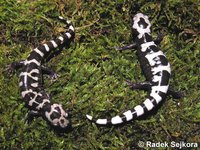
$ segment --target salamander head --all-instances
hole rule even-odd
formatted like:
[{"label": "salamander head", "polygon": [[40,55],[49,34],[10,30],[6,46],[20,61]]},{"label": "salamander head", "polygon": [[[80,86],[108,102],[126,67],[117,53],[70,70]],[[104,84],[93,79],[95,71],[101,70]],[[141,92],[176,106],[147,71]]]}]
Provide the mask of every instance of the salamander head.
[{"label": "salamander head", "polygon": [[140,39],[145,36],[146,33],[150,35],[151,29],[150,31],[151,25],[151,24],[148,18],[149,17],[141,13],[139,13],[137,14],[133,17],[133,23],[132,27],[133,31],[133,36],[137,36],[138,39]]},{"label": "salamander head", "polygon": [[68,113],[65,111],[64,110],[60,104],[50,104],[49,111],[45,111],[45,117],[46,119],[53,127],[64,130],[65,129],[69,128],[70,127],[70,123],[68,119]]}]

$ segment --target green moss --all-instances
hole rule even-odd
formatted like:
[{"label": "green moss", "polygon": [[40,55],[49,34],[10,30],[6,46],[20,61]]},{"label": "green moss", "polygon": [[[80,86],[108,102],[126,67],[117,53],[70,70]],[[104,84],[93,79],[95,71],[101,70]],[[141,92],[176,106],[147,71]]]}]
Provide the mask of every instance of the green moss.
[{"label": "green moss", "polygon": [[[199,130],[200,116],[199,89],[200,85],[199,78],[200,69],[199,64],[200,47],[199,36],[199,11],[198,2],[194,0],[186,1],[178,1],[172,0],[163,2],[153,1],[146,2],[142,0],[138,1],[121,0],[116,2],[108,1],[61,1],[57,0],[51,1],[43,0],[35,1],[9,0],[0,2],[0,96],[0,149],[114,149],[138,149],[138,141],[167,142],[175,141],[196,142],[200,143]],[[85,114],[91,114],[97,117],[113,116],[135,106],[143,101],[146,96],[146,92],[140,91],[133,91],[125,84],[124,79],[128,79],[137,82],[145,79],[142,73],[135,54],[133,51],[119,52],[115,51],[114,47],[130,43],[131,39],[131,16],[139,11],[146,14],[151,18],[153,33],[154,38],[161,31],[165,36],[160,46],[163,51],[167,56],[172,67],[172,74],[171,85],[184,93],[184,97],[178,100],[168,97],[161,107],[150,115],[144,118],[133,121],[125,125],[114,127],[99,127],[86,120]],[[63,25],[55,20],[50,16],[57,16],[61,15],[71,20],[76,28],[76,37],[75,42],[71,44],[69,48],[64,48],[62,53],[51,60],[48,65],[57,72],[60,76],[57,81],[51,83],[45,77],[45,87],[52,95],[52,101],[60,103],[69,110],[72,115],[73,130],[61,136],[57,135],[46,123],[42,118],[37,118],[29,126],[25,121],[28,110],[20,98],[18,84],[18,79],[19,71],[9,77],[6,71],[6,65],[14,61],[25,59],[30,52],[31,48],[58,35],[60,31],[63,31]]]}]

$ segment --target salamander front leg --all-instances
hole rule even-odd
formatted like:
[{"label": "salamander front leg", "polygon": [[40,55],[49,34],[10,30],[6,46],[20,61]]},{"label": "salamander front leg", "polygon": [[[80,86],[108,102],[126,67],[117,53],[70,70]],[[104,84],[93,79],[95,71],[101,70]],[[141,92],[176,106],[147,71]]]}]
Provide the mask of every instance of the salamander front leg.
[{"label": "salamander front leg", "polygon": [[154,41],[156,45],[159,45],[163,39],[164,38],[164,34],[160,33],[159,33],[157,37]]},{"label": "salamander front leg", "polygon": [[39,113],[36,111],[31,110],[28,114],[26,120],[28,123],[29,125],[35,117],[39,117]]},{"label": "salamander front leg", "polygon": [[[119,51],[128,50],[133,49],[131,50],[135,50],[137,48],[137,44],[136,43],[132,43],[121,47],[116,47],[115,49]],[[159,33],[157,37],[154,41],[156,45],[161,44],[159,43],[163,40],[164,36],[162,33]]]},{"label": "salamander front leg", "polygon": [[128,50],[132,49],[136,49],[137,48],[137,44],[136,43],[132,43],[121,47],[116,47],[115,49],[119,51]]}]

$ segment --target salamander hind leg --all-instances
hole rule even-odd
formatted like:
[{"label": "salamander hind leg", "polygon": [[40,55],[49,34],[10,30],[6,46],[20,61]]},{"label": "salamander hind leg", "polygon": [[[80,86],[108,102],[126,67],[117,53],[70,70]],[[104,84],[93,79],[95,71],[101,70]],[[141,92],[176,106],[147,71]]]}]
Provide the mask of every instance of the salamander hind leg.
[{"label": "salamander hind leg", "polygon": [[132,89],[136,89],[143,90],[147,91],[150,90],[150,89],[152,85],[151,83],[147,81],[143,82],[136,83],[134,82],[129,81],[131,80],[126,80],[127,85]]},{"label": "salamander hind leg", "polygon": [[170,95],[175,99],[179,99],[183,97],[184,96],[182,92],[180,91],[176,91],[171,87],[169,87],[167,94]]},{"label": "salamander hind leg", "polygon": [[21,68],[22,68],[23,64],[24,66],[24,61],[18,61],[20,62],[15,61],[17,62],[12,62],[12,63],[6,66],[6,72],[7,70],[8,74],[11,74],[15,72],[15,70],[17,70]]},{"label": "salamander hind leg", "polygon": [[48,75],[51,79],[53,81],[57,79],[58,78],[58,74],[56,72],[49,68],[45,66],[41,66],[42,74],[44,74]]}]

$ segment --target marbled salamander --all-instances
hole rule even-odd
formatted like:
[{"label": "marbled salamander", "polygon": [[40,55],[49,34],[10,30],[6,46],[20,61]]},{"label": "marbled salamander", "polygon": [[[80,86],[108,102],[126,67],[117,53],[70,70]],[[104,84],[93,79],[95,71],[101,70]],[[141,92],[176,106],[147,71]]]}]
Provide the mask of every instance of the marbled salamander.
[{"label": "marbled salamander", "polygon": [[42,85],[42,74],[46,74],[50,75],[51,78],[56,78],[57,74],[48,68],[44,67],[42,64],[43,61],[46,60],[52,51],[60,46],[63,46],[70,43],[74,38],[75,34],[73,25],[62,17],[59,17],[60,20],[65,23],[68,27],[68,31],[61,36],[54,40],[52,40],[44,44],[39,45],[37,48],[33,49],[29,55],[26,60],[18,62],[14,62],[10,65],[9,66],[9,70],[12,71],[19,68],[23,68],[21,70],[19,83],[21,96],[24,101],[29,109],[30,109],[30,111],[28,115],[28,119],[32,118],[35,116],[41,116],[51,125],[56,128],[62,129],[66,129],[68,128],[70,124],[68,118],[68,114],[63,108],[60,104],[58,104],[50,102],[50,98],[49,94],[47,94]]},{"label": "marbled salamander", "polygon": [[133,110],[129,110],[120,115],[118,115],[110,119],[95,119],[89,115],[85,115],[88,119],[97,124],[104,125],[111,125],[120,124],[131,120],[139,117],[156,107],[165,97],[167,94],[171,94],[173,97],[177,98],[181,97],[179,93],[173,91],[169,86],[169,82],[171,71],[170,65],[165,55],[159,49],[156,44],[162,40],[159,38],[153,42],[151,34],[151,24],[147,16],[141,13],[139,13],[134,16],[133,20],[132,31],[132,35],[134,43],[117,49],[119,50],[123,50],[135,48],[137,51],[137,55],[143,72],[146,78],[146,82],[136,83],[128,82],[132,89],[141,89],[149,91],[148,97],[141,105],[137,105]]}]

